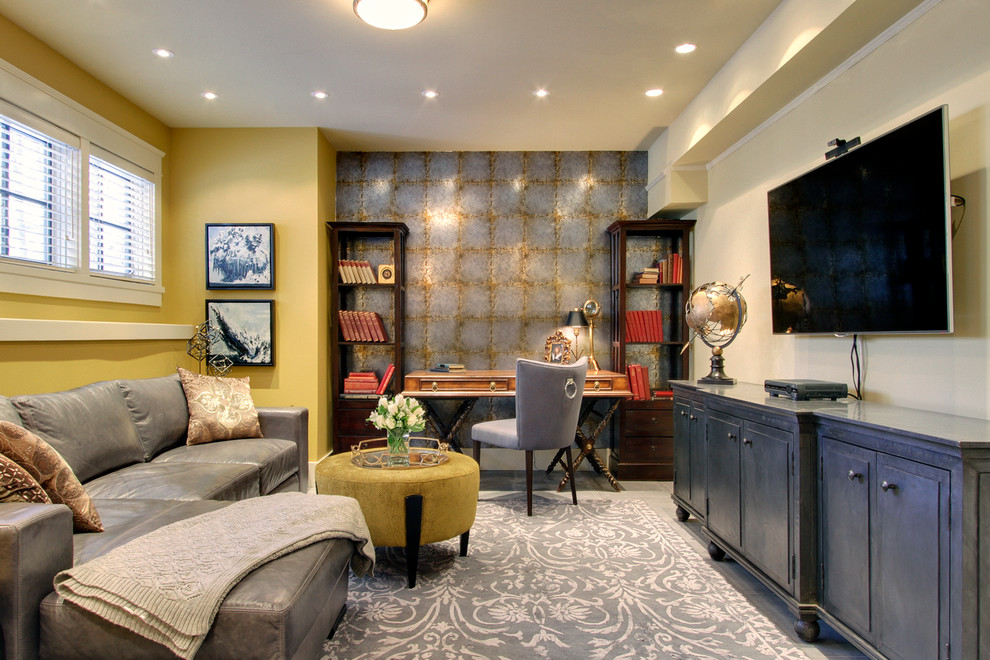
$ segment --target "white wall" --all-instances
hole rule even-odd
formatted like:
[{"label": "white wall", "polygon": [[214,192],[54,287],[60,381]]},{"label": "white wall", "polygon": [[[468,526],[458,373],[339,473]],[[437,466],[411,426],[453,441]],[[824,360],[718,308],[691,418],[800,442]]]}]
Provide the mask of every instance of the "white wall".
[{"label": "white wall", "polygon": [[[761,382],[766,378],[817,378],[852,383],[850,361],[851,338],[773,336],[770,328],[767,190],[823,162],[827,141],[835,137],[871,139],[939,105],[948,104],[952,192],[967,198],[964,221],[954,240],[955,332],[952,336],[873,336],[866,339],[863,357],[866,399],[906,406],[990,419],[990,365],[988,361],[987,294],[990,203],[987,198],[990,157],[990,5],[985,0],[944,0],[768,128],[710,168],[708,203],[698,210],[695,240],[694,282],[721,280],[735,282],[742,274],[752,274],[743,289],[749,308],[749,323],[726,353],[726,372],[743,381]],[[708,373],[707,347],[696,341],[693,360],[694,377]]]}]

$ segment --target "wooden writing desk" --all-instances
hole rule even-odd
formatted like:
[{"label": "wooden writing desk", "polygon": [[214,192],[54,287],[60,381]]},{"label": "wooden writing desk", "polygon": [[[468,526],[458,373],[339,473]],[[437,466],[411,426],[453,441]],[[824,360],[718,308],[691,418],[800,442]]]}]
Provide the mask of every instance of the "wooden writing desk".
[{"label": "wooden writing desk", "polygon": [[[473,370],[449,372],[419,370],[408,373],[404,379],[403,395],[421,401],[431,424],[436,428],[441,441],[449,443],[455,450],[461,451],[457,438],[460,426],[479,398],[515,397],[515,370]],[[575,470],[586,457],[597,472],[605,476],[616,491],[621,488],[595,449],[595,444],[621,401],[632,396],[626,375],[617,372],[589,370],[586,379],[581,412],[576,431],[575,442],[581,451],[575,461]],[[592,431],[587,435],[582,429],[600,399],[609,402],[608,408]],[[444,419],[432,403],[438,400],[460,400],[458,407],[450,418]],[[564,452],[562,448],[546,469],[549,475]],[[557,490],[566,486],[568,477],[566,473]]]}]

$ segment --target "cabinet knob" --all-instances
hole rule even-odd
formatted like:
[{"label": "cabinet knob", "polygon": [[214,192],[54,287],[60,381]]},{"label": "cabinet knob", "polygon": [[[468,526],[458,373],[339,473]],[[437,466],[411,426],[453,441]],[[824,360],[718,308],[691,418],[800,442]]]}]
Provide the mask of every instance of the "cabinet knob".
[{"label": "cabinet knob", "polygon": [[688,414],[686,411],[682,410],[678,413],[682,416],[688,416]]},{"label": "cabinet knob", "polygon": [[751,439],[747,438],[743,438],[743,441],[742,441],[744,445],[750,446],[753,444]]},{"label": "cabinet knob", "polygon": [[847,474],[848,480],[853,481],[859,479],[863,476],[862,475],[861,473],[854,472],[853,470],[849,470]]},{"label": "cabinet knob", "polygon": [[689,418],[690,421],[696,421],[698,418],[694,415],[690,415]]},{"label": "cabinet knob", "polygon": [[727,438],[730,440],[734,441],[736,438],[736,434],[729,432],[731,433],[727,433]]},{"label": "cabinet knob", "polygon": [[897,490],[897,485],[884,480],[880,485],[882,492],[886,492],[889,490]]}]

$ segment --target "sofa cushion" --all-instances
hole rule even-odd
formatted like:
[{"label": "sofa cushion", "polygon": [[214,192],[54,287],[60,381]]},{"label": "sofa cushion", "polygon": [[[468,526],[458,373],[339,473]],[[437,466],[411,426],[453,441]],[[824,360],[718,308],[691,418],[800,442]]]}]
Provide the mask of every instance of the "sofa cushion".
[{"label": "sofa cushion", "polygon": [[254,465],[258,472],[260,494],[267,494],[298,471],[298,448],[295,442],[273,438],[247,438],[190,446],[181,446],[159,455],[153,462],[158,463],[237,463]]},{"label": "sofa cushion", "polygon": [[18,463],[42,487],[53,503],[65,504],[72,511],[74,531],[100,532],[103,530],[99,515],[88,494],[65,461],[53,447],[31,431],[6,421],[0,421],[0,453]]},{"label": "sofa cushion", "polygon": [[51,503],[51,500],[39,483],[22,467],[14,460],[0,453],[0,502],[22,502]]},{"label": "sofa cushion", "polygon": [[189,421],[187,433],[187,445],[193,445],[228,439],[262,437],[256,409],[251,396],[249,378],[235,378],[208,376],[194,373],[179,367],[178,371],[187,402]]},{"label": "sofa cushion", "polygon": [[206,500],[182,501],[174,500],[127,499],[95,499],[95,504],[99,507],[105,530],[102,534],[78,533],[73,536],[73,565],[79,565],[154,530],[174,522],[219,509],[229,505],[228,501]]},{"label": "sofa cushion", "polygon": [[24,423],[17,411],[11,403],[9,398],[4,396],[0,396],[0,420],[8,421],[23,427]]},{"label": "sofa cushion", "polygon": [[68,391],[11,397],[11,401],[28,429],[41,434],[66,461],[80,481],[85,482],[99,475],[143,460],[144,450],[116,382],[99,382]]},{"label": "sofa cushion", "polygon": [[152,462],[134,464],[87,482],[85,486],[92,497],[98,499],[136,498],[147,499],[186,500],[212,499],[217,500],[240,500],[260,495],[259,482],[256,466],[247,464],[211,464],[165,463]]},{"label": "sofa cushion", "polygon": [[169,376],[143,379],[129,379],[117,381],[132,420],[144,449],[144,460],[147,461],[167,449],[184,444],[189,418],[187,404],[183,389],[177,373]]}]

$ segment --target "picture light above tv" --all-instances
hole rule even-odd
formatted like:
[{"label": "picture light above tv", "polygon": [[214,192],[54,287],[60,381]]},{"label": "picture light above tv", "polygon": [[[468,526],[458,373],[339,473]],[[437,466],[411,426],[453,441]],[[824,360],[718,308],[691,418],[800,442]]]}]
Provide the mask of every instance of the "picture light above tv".
[{"label": "picture light above tv", "polygon": [[883,334],[952,332],[952,274],[946,106],[942,106],[822,165],[768,192],[772,326],[774,334]]}]

